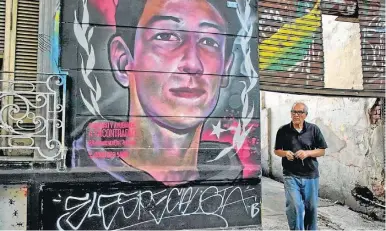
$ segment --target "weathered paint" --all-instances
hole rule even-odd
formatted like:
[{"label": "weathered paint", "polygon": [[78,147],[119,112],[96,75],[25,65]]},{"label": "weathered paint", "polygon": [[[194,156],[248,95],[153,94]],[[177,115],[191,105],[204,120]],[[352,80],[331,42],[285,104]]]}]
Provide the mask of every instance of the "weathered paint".
[{"label": "weathered paint", "polygon": [[51,45],[52,43],[51,50],[51,62],[54,64],[53,67],[54,68],[53,73],[62,73],[59,67],[60,53],[60,19],[61,15],[60,6],[59,4],[58,8],[55,13],[53,21],[54,21],[54,28],[53,35],[51,39]]},{"label": "weathered paint", "polygon": [[361,34],[363,78],[363,86],[365,90],[377,91],[384,95],[385,87],[385,36],[386,32],[385,27],[385,5],[384,1],[376,0],[359,0],[359,17]]},{"label": "weathered paint", "polygon": [[316,87],[323,87],[323,60],[320,0],[314,1],[307,1],[265,0],[259,2],[259,33],[260,37],[259,52],[259,67],[261,82],[262,86],[271,84],[280,85],[286,84],[297,85],[308,85]]},{"label": "weathered paint", "polygon": [[322,4],[321,6],[323,15],[324,14],[342,16],[354,16],[357,12],[358,5],[358,1],[356,0],[322,0]]},{"label": "weathered paint", "polygon": [[363,78],[361,57],[360,32],[359,24],[346,22],[337,21],[337,16],[327,15],[323,15],[322,21],[323,25],[324,52],[325,84],[325,88],[350,89],[363,90]]},{"label": "weathered paint", "polygon": [[375,103],[371,108],[369,112],[369,117],[372,125],[373,124],[378,124],[382,123],[385,119],[385,98],[377,98],[376,102]]},{"label": "weathered paint", "polygon": [[[350,17],[358,17],[360,28],[362,49],[361,53],[362,63],[361,76],[363,79],[358,87],[356,78],[353,94],[369,92],[373,95],[381,96],[384,94],[385,78],[385,7],[384,3],[380,1],[355,1],[351,0],[315,1],[263,0],[258,3],[259,22],[259,53],[261,85],[263,89],[279,89],[284,92],[283,87],[290,86],[300,92],[305,89],[328,90],[331,86],[331,82],[325,83],[324,76],[324,56],[323,49],[321,13],[332,15]],[[339,87],[337,89],[349,89],[349,86]]]}]

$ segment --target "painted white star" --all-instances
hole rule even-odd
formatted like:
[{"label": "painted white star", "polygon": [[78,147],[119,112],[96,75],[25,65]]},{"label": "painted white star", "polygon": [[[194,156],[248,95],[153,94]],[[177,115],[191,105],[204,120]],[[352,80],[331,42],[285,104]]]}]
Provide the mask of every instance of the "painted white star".
[{"label": "painted white star", "polygon": [[216,135],[218,139],[219,139],[222,132],[227,131],[221,128],[221,121],[219,120],[217,125],[216,126],[212,124],[213,130],[211,134],[212,135]]}]

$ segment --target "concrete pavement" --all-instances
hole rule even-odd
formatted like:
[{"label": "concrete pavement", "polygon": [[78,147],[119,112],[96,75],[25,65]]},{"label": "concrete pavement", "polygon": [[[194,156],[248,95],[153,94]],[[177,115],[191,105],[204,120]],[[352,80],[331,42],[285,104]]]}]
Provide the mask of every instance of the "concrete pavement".
[{"label": "concrete pavement", "polygon": [[[335,204],[329,200],[321,199],[320,200],[318,212],[319,221],[318,225],[320,230],[385,230],[385,224],[382,222],[374,221],[361,214],[355,212],[344,206]],[[262,224],[263,230],[288,230],[288,226],[285,211],[285,200],[284,187],[282,183],[264,177],[262,180]]]}]

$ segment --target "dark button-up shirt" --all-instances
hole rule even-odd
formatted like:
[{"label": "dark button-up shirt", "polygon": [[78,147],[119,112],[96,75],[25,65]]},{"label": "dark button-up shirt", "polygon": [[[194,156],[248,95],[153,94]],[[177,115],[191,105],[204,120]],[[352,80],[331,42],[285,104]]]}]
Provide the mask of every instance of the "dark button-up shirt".
[{"label": "dark button-up shirt", "polygon": [[[294,128],[291,121],[291,123],[285,125],[280,128],[277,133],[275,145],[275,150],[289,150],[295,153],[300,150],[304,150],[325,149],[328,147],[320,130],[315,124],[304,122],[303,129],[299,132]],[[296,158],[292,161],[290,161],[285,157],[282,158],[283,174],[286,175],[293,175],[306,178],[315,178],[319,177],[318,163],[317,158],[313,157],[309,157],[303,160]]]}]

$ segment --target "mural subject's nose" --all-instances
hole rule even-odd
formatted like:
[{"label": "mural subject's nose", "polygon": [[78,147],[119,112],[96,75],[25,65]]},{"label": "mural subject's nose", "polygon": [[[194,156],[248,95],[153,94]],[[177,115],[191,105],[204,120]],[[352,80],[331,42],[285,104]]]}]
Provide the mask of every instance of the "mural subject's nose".
[{"label": "mural subject's nose", "polygon": [[199,76],[203,74],[204,69],[201,61],[199,56],[198,55],[197,47],[195,46],[187,45],[190,46],[185,49],[185,51],[184,56],[180,63],[178,67],[179,72],[187,73],[191,75]]}]

